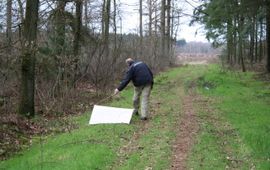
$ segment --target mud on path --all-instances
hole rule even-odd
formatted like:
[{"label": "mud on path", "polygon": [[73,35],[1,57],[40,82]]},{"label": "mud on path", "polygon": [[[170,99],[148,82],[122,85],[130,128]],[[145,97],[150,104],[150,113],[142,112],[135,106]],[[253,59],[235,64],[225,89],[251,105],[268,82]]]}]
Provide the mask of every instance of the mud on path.
[{"label": "mud on path", "polygon": [[194,102],[196,97],[195,94],[190,94],[184,97],[182,107],[183,113],[179,126],[178,126],[176,139],[173,145],[173,155],[171,169],[174,170],[182,170],[187,169],[186,164],[187,158],[190,151],[194,142],[194,138],[197,133],[199,129],[198,120],[192,103]]}]

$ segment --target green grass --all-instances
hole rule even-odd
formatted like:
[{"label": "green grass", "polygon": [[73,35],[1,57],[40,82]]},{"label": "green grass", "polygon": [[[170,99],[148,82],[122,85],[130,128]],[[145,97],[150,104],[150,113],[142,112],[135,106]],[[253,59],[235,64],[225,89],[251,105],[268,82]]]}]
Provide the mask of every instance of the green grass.
[{"label": "green grass", "polygon": [[[89,112],[79,117],[75,117],[73,121],[78,124],[79,128],[68,133],[58,135],[43,137],[37,137],[33,145],[27,150],[23,151],[9,160],[0,162],[0,169],[21,169],[19,170],[28,169],[105,169],[112,165],[117,157],[116,153],[118,149],[131,135],[136,130],[136,126],[132,126],[123,124],[111,125],[88,125],[90,114]],[[125,107],[130,107],[132,106],[123,99],[122,106]],[[131,98],[129,91],[127,91],[123,96]]]},{"label": "green grass", "polygon": [[[196,169],[225,169],[226,167],[240,169],[270,169],[270,94],[270,85],[254,79],[254,73],[242,73],[222,72],[216,65],[212,65],[206,74],[198,79],[197,83],[199,84],[201,94],[210,99],[209,106],[212,110],[207,112],[202,106],[197,106],[201,120],[201,131],[197,139],[197,144],[194,148],[189,161],[190,167]],[[213,117],[215,121],[211,120]]]},{"label": "green grass", "polygon": [[[168,72],[161,74],[155,78],[155,85],[151,97],[151,118],[147,125],[134,115],[130,125],[125,125],[121,124],[115,125],[88,125],[89,118],[91,113],[86,113],[82,116],[71,118],[80,127],[77,129],[70,132],[72,133],[66,133],[43,137],[38,137],[30,148],[21,152],[10,159],[0,163],[0,169],[18,169],[22,170],[27,169],[115,169],[144,169],[148,167],[155,169],[169,169],[171,161],[171,145],[175,137],[175,127],[181,116],[181,99],[184,95],[182,84],[184,77],[188,75],[195,78],[200,71],[190,67],[172,69]],[[110,103],[105,104],[112,106],[130,108],[132,107],[132,101],[133,89],[130,87],[121,93],[121,97],[116,99]],[[123,149],[131,141],[131,144],[127,150]],[[137,133],[137,137],[133,136]]]},{"label": "green grass", "polygon": [[[0,164],[1,168],[6,169],[65,169],[63,168],[72,169],[103,169],[113,162],[115,158],[115,149],[121,144],[121,140],[120,136],[123,135],[128,136],[129,132],[133,130],[133,126],[121,125],[114,125],[114,128],[110,125],[106,125],[92,126],[85,125],[80,127],[80,129],[72,131],[71,133],[67,133],[60,135],[48,137],[47,139],[42,139],[43,142],[37,143],[28,150],[23,152],[19,155],[11,159]],[[85,124],[86,124],[88,117],[85,120]]]},{"label": "green grass", "polygon": [[[68,133],[40,137],[36,137],[33,146],[19,153],[10,159],[0,162],[0,169],[49,169],[115,169],[130,170],[153,169],[157,170],[170,169],[172,154],[172,145],[176,136],[176,131],[182,116],[182,99],[189,94],[189,89],[193,88],[201,97],[193,103],[198,116],[200,129],[188,160],[188,169],[199,169],[270,169],[270,106],[270,85],[253,79],[253,73],[241,73],[223,72],[215,65],[208,66],[187,66],[179,68],[175,68],[156,76],[154,88],[151,95],[150,119],[146,124],[133,115],[130,125],[119,124],[107,125],[88,125],[90,111],[81,116],[71,118],[80,127]],[[120,97],[109,103],[103,104],[118,107],[132,108],[133,87],[129,87],[122,92]]]}]

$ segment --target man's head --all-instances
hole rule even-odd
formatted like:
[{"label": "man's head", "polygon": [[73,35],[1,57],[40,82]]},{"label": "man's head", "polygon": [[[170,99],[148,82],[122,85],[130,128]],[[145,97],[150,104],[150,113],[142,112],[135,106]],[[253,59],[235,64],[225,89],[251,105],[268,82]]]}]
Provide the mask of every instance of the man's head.
[{"label": "man's head", "polygon": [[135,61],[131,58],[127,58],[126,61],[127,65],[129,66]]}]

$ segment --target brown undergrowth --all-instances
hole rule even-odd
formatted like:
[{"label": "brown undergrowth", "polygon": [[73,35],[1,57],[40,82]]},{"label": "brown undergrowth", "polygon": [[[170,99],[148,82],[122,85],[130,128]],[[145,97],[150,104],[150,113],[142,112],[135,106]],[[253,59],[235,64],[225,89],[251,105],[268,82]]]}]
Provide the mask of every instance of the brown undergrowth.
[{"label": "brown undergrowth", "polygon": [[44,135],[51,135],[70,131],[71,129],[78,128],[76,124],[70,121],[70,116],[79,115],[90,109],[95,103],[104,97],[104,95],[97,95],[90,84],[82,83],[78,84],[76,88],[69,91],[64,95],[56,97],[52,99],[44,94],[41,90],[36,90],[36,114],[34,118],[29,119],[16,113],[16,106],[18,102],[17,99],[19,94],[14,92],[11,96],[15,100],[11,99],[10,100],[14,101],[13,108],[6,109],[7,107],[11,107],[9,103],[3,103],[0,107],[1,114],[0,119],[0,160],[4,160],[25,148],[30,147],[37,136]]}]

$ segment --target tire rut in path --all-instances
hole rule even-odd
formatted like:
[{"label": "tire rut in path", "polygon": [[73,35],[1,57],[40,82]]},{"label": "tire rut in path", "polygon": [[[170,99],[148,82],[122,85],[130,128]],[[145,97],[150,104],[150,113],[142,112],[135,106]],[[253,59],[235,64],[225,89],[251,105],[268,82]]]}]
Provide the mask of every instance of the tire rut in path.
[{"label": "tire rut in path", "polygon": [[186,163],[188,155],[192,147],[194,140],[194,138],[197,133],[199,129],[198,121],[196,115],[195,111],[192,104],[196,96],[194,94],[190,94],[186,96],[185,96],[183,100],[183,104],[182,106],[183,114],[181,118],[179,126],[178,126],[176,139],[173,145],[173,155],[171,169],[174,170],[182,170],[187,169],[187,167]]}]

